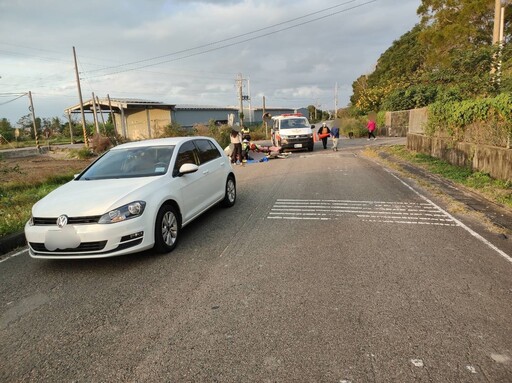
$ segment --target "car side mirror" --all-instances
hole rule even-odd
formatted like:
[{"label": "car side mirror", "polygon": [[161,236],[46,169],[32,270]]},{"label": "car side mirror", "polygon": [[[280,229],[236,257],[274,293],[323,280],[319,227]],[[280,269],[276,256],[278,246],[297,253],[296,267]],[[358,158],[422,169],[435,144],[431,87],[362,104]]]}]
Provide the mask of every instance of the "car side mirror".
[{"label": "car side mirror", "polygon": [[193,173],[197,171],[198,171],[199,167],[195,164],[189,163],[185,163],[180,167],[178,176],[181,176],[187,174]]}]

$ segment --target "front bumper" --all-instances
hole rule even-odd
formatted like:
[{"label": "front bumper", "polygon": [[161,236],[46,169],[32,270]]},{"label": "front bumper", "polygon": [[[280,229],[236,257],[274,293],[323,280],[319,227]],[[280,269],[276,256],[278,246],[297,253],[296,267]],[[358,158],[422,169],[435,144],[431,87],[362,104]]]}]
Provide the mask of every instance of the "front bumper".
[{"label": "front bumper", "polygon": [[25,234],[29,249],[29,253],[32,258],[53,259],[79,259],[111,257],[140,251],[153,247],[153,237],[151,228],[140,218],[113,224],[98,224],[68,225],[62,229],[55,225],[32,226],[27,223],[25,227]]},{"label": "front bumper", "polygon": [[302,135],[300,136],[295,136],[281,137],[281,147],[284,149],[306,149],[314,145],[313,137],[306,135]]}]

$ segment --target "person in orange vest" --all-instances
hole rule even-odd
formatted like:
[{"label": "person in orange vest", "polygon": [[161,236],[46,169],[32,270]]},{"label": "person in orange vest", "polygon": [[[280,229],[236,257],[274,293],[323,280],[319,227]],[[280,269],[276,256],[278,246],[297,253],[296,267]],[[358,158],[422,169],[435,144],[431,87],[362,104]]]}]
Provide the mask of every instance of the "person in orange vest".
[{"label": "person in orange vest", "polygon": [[327,149],[327,140],[330,134],[330,130],[326,123],[324,121],[318,131],[318,135],[322,142],[324,150],[325,149]]}]

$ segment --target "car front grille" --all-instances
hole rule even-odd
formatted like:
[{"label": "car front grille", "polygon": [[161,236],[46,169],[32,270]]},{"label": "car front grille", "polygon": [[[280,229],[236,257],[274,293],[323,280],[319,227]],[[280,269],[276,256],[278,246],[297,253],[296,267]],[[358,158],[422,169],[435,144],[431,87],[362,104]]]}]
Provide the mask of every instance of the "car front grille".
[{"label": "car front grille", "polygon": [[307,135],[296,135],[294,136],[289,136],[287,137],[289,141],[299,140],[303,140],[308,139],[311,137]]},{"label": "car front grille", "polygon": [[[98,222],[101,216],[87,216],[85,217],[68,217],[68,225],[89,224],[99,223]],[[33,217],[34,226],[50,226],[57,225],[57,219],[59,218],[53,217]]]},{"label": "car front grille", "polygon": [[74,253],[76,256],[83,255],[104,255],[118,251],[127,249],[141,244],[143,240],[144,232],[140,231],[131,235],[124,236],[117,247],[108,251],[101,252],[105,247],[108,241],[86,242],[81,243],[77,248],[67,249],[58,249],[50,251],[46,248],[44,243],[28,242],[31,248],[36,256],[72,256]]},{"label": "car front grille", "polygon": [[107,243],[106,239],[105,241],[91,242],[85,242],[81,243],[78,247],[69,249],[58,249],[50,251],[45,247],[44,243],[29,242],[29,244],[34,251],[44,253],[42,252],[57,253],[67,253],[88,252],[99,251],[103,250]]}]

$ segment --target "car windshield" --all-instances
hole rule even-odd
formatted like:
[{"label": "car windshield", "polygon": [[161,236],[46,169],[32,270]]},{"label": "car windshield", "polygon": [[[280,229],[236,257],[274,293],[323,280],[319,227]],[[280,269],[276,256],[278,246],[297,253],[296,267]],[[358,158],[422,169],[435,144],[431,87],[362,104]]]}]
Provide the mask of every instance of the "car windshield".
[{"label": "car windshield", "polygon": [[281,121],[281,128],[284,129],[288,129],[305,128],[309,127],[306,118],[294,118],[292,119],[285,119]]},{"label": "car windshield", "polygon": [[174,146],[150,146],[146,147],[142,147],[110,150],[95,162],[81,174],[77,180],[90,180],[139,177],[161,176],[167,172],[174,148]]}]

